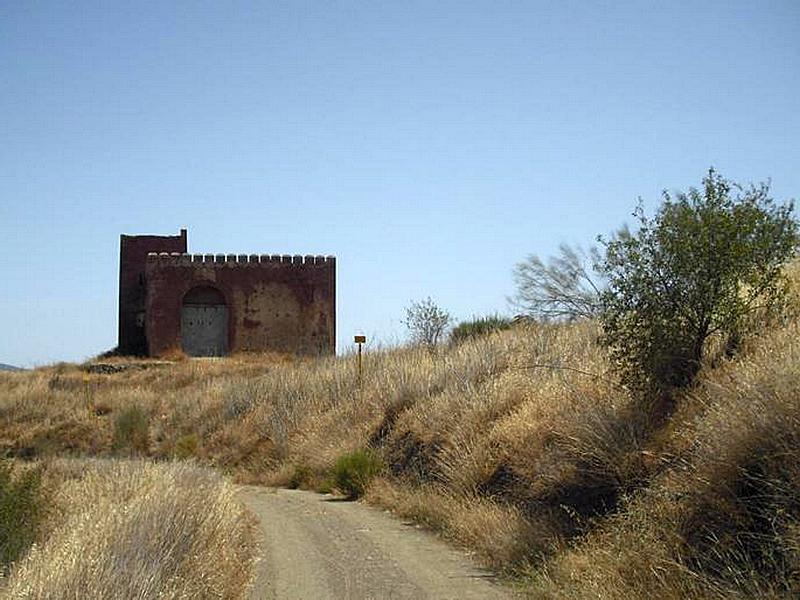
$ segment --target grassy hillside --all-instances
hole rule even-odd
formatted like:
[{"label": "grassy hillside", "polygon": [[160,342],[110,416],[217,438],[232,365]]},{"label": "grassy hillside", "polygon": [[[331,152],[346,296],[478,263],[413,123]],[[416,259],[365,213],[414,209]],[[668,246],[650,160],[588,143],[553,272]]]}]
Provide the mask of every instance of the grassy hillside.
[{"label": "grassy hillside", "polygon": [[100,368],[63,365],[28,373],[0,374],[0,448],[15,457],[74,456],[176,458],[193,457],[243,481],[325,488],[334,462],[348,452],[370,448],[384,466],[367,490],[367,499],[415,519],[476,552],[488,565],[523,576],[531,595],[546,598],[795,597],[800,591],[800,329],[794,320],[748,344],[737,358],[706,367],[696,388],[643,410],[614,379],[592,323],[527,326],[472,339],[433,354],[424,350],[404,349],[366,354],[363,389],[358,389],[355,357],[307,361],[252,355],[223,360],[110,362]]}]

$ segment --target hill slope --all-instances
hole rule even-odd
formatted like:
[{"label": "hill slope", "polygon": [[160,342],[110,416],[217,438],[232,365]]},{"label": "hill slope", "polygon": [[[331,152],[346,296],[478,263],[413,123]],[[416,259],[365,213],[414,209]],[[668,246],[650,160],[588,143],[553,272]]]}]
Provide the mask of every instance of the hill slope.
[{"label": "hill slope", "polygon": [[384,473],[367,490],[367,499],[424,524],[474,551],[486,564],[510,573],[526,574],[533,595],[550,598],[784,597],[800,592],[800,398],[800,327],[795,320],[749,344],[738,358],[707,369],[694,389],[648,413],[615,382],[593,324],[539,325],[492,335],[433,353],[410,348],[366,355],[363,389],[359,389],[354,356],[300,362],[278,357],[237,357],[224,361],[186,361],[174,363],[129,363],[125,370],[91,373],[66,365],[13,376],[0,374],[0,450],[22,457],[62,453],[110,456],[133,452],[160,459],[192,456],[245,482],[266,482],[324,489],[332,463],[344,453],[369,446],[382,458]]}]

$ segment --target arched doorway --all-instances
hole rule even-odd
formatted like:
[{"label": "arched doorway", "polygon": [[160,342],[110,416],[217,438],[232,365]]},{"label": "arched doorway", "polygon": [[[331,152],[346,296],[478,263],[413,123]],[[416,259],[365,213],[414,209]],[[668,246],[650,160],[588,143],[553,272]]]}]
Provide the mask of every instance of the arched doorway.
[{"label": "arched doorway", "polygon": [[182,349],[188,356],[225,356],[228,352],[228,328],[229,312],[223,294],[217,289],[210,286],[200,286],[191,289],[184,297],[182,305],[181,322],[181,331]]}]

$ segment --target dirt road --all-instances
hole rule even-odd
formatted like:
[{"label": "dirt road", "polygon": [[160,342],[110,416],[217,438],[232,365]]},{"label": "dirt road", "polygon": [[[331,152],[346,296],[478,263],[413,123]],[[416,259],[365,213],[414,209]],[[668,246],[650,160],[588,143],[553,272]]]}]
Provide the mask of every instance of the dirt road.
[{"label": "dirt road", "polygon": [[257,576],[250,598],[286,600],[506,600],[514,598],[513,594],[493,581],[490,574],[470,563],[465,554],[450,547],[431,534],[401,522],[382,511],[357,503],[338,501],[332,497],[308,492],[242,486],[240,496],[262,524],[264,557],[257,565]]}]

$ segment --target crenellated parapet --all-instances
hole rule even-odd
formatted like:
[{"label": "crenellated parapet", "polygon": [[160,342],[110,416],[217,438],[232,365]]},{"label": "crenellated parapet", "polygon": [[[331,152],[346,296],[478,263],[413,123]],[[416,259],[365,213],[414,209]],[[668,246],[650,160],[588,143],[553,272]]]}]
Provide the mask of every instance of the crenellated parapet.
[{"label": "crenellated parapet", "polygon": [[254,267],[318,266],[335,267],[335,256],[308,255],[245,255],[162,253],[151,252],[147,256],[148,265],[163,267],[173,266],[178,267]]},{"label": "crenellated parapet", "polygon": [[159,356],[181,351],[191,356],[214,356],[244,352],[274,352],[316,356],[336,353],[336,280],[337,262],[335,256],[272,254],[189,254],[187,246],[187,232],[182,229],[179,236],[121,236],[120,267],[120,348],[125,352]]}]

